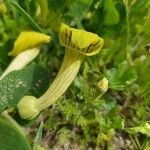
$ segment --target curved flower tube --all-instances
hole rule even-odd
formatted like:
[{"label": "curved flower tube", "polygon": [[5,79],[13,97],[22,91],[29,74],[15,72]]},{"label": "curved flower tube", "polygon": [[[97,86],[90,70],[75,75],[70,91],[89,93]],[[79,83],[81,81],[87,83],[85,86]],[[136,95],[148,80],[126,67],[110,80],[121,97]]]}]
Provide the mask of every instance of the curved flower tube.
[{"label": "curved flower tube", "polygon": [[0,80],[2,80],[6,75],[15,70],[19,70],[21,69],[31,62],[39,53],[39,49],[37,48],[32,48],[34,49],[25,50],[27,51],[22,52],[16,56],[4,72],[0,77]]},{"label": "curved flower tube", "polygon": [[21,99],[17,105],[18,111],[22,119],[32,119],[38,115],[42,110],[48,107],[58,99],[66,90],[70,85],[74,79],[78,72],[83,58],[85,57],[83,56],[90,56],[98,53],[102,47],[104,42],[102,38],[95,34],[82,30],[71,28],[63,24],[60,30],[60,41],[61,45],[65,46],[66,48],[65,56],[61,67],[58,74],[53,82],[45,94],[38,99],[32,96],[26,96]]},{"label": "curved flower tube", "polygon": [[41,44],[50,42],[51,38],[51,37],[44,34],[43,34],[36,32],[31,31],[27,32],[23,32],[20,34],[15,42],[13,50],[8,54],[12,56],[16,56],[15,58],[10,64],[1,76],[0,79],[0,80],[4,78],[7,74],[15,70],[17,70],[21,69],[32,61],[39,53]]}]

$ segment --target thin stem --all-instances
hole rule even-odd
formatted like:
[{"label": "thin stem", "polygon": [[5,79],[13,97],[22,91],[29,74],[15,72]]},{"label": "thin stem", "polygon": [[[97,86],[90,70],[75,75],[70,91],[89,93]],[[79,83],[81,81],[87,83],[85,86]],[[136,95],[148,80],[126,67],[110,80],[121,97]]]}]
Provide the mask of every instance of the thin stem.
[{"label": "thin stem", "polygon": [[129,134],[129,136],[131,140],[135,146],[137,148],[138,148],[137,144],[132,136],[132,135]]},{"label": "thin stem", "polygon": [[18,9],[21,14],[25,16],[24,17],[28,20],[26,21],[29,21],[33,28],[38,31],[42,33],[43,33],[42,29],[40,27],[31,17],[23,8],[14,1],[12,1],[11,4],[17,9]]},{"label": "thin stem", "polygon": [[135,140],[137,144],[137,145],[139,148],[141,150],[141,146],[137,137],[138,136],[135,136]]},{"label": "thin stem", "polygon": [[76,75],[77,74],[81,64],[81,62],[83,55],[78,52],[75,51],[70,49],[66,49],[66,51],[63,63],[59,72],[56,78],[50,87],[45,94],[41,97],[39,99],[37,102],[37,107],[38,107],[40,111],[46,108],[56,101],[66,90],[70,85],[74,79]]},{"label": "thin stem", "polygon": [[[131,52],[133,52],[138,49],[144,40],[144,37],[146,32],[142,33],[137,33],[131,42],[131,45],[134,45],[136,41],[137,44],[133,47],[132,46]],[[149,23],[150,21],[150,8],[149,8],[146,15],[145,16],[146,20],[143,26],[143,28],[144,30]]]},{"label": "thin stem", "polygon": [[41,11],[41,18],[44,20],[46,20],[48,12],[48,1],[46,0],[38,0],[40,5]]},{"label": "thin stem", "polygon": [[129,20],[130,18],[129,17],[130,9],[129,5],[128,0],[125,1],[126,15],[126,22],[127,28],[126,35],[127,33],[126,38],[126,54],[127,60],[130,66],[131,64],[132,66],[132,61],[130,49],[129,45],[130,39],[130,24]]},{"label": "thin stem", "polygon": [[21,132],[23,136],[26,137],[25,133],[22,127],[9,115],[7,111],[4,111],[2,114],[2,116],[6,119],[12,124],[13,124],[13,126],[17,128],[20,132],[20,134]]}]

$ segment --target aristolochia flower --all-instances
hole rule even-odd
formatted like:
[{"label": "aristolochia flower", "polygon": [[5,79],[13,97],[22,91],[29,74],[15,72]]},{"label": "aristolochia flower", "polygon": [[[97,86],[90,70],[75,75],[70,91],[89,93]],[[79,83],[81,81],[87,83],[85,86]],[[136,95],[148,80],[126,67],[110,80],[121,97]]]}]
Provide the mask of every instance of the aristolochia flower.
[{"label": "aristolochia flower", "polygon": [[44,43],[46,43],[50,42],[51,38],[50,36],[40,33],[32,31],[25,31],[27,32],[23,32],[20,34],[15,42],[13,50],[9,53],[9,55],[14,56],[16,56],[13,61],[12,61],[8,67],[4,72],[0,78],[0,80],[5,77],[8,73],[12,72],[12,71],[21,69],[28,64],[38,55],[40,50],[40,46]]},{"label": "aristolochia flower", "polygon": [[85,56],[90,56],[98,53],[102,47],[104,42],[102,38],[101,39],[98,35],[83,30],[71,28],[63,24],[60,30],[60,43],[67,48],[66,49],[66,50],[64,59],[62,65],[56,78],[44,95],[42,96],[38,99],[32,96],[26,96],[22,98],[19,102],[17,106],[20,116],[24,119],[32,119],[38,115],[42,110],[48,107],[58,99],[66,90],[72,82],[77,74],[79,70],[82,60]]}]

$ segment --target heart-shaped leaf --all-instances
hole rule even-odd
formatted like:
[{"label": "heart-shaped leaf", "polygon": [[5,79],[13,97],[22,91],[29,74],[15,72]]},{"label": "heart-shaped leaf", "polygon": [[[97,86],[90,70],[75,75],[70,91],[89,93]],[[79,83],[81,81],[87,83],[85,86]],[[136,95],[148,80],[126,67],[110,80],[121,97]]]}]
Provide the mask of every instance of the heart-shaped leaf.
[{"label": "heart-shaped leaf", "polygon": [[0,112],[1,112],[7,107],[15,107],[18,102],[23,96],[28,95],[32,95],[36,97],[40,97],[46,90],[48,87],[50,80],[50,74],[48,70],[40,66],[35,64],[30,64],[32,65],[28,66],[21,70],[10,72],[4,79],[0,81]]},{"label": "heart-shaped leaf", "polygon": [[0,119],[0,149],[3,150],[31,150],[31,147],[27,139],[24,135],[22,135],[18,129],[8,122],[1,118]]}]

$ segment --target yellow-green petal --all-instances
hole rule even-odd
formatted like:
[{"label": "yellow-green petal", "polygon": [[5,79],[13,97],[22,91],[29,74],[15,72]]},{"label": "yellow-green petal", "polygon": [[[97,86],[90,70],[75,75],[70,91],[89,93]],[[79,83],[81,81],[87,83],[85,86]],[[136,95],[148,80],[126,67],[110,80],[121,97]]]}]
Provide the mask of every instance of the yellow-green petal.
[{"label": "yellow-green petal", "polygon": [[71,49],[76,50],[77,50],[81,53],[87,55],[93,55],[98,53],[101,49],[103,45],[104,42],[105,41],[96,34],[79,29],[77,29],[71,28],[64,24],[62,24],[60,31],[60,43],[64,46]]},{"label": "yellow-green petal", "polygon": [[18,55],[20,52],[33,48],[40,46],[41,44],[50,42],[51,38],[51,37],[45,34],[40,33],[32,31],[24,31],[26,32],[21,32],[16,41],[15,42],[13,50],[9,53],[9,55],[14,56]]}]

